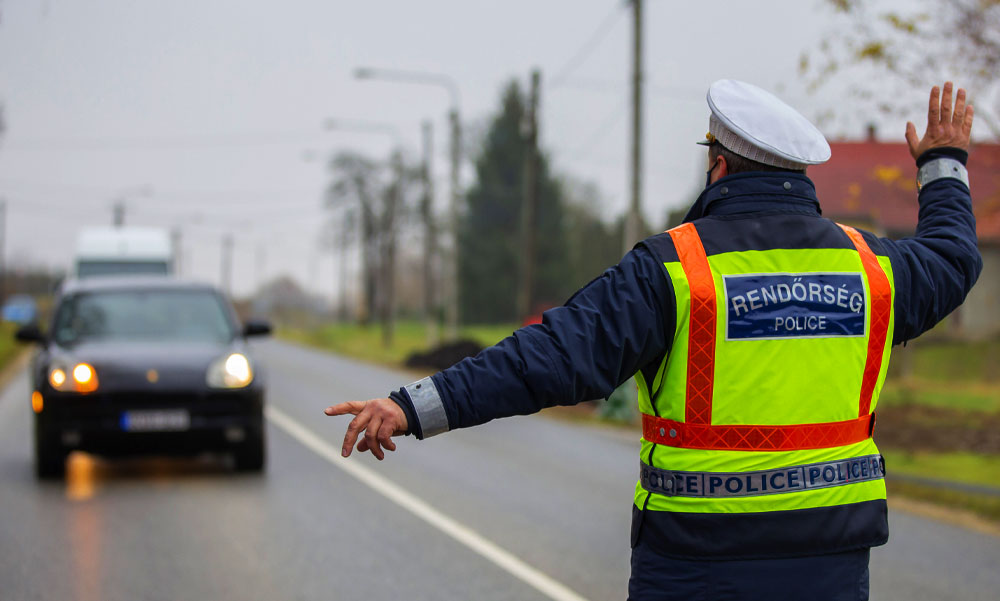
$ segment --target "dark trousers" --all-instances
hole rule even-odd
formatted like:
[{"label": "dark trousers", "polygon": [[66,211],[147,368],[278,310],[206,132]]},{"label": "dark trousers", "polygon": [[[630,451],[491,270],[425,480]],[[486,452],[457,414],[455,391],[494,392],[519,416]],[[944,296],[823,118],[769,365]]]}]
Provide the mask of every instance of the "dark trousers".
[{"label": "dark trousers", "polygon": [[869,549],[835,554],[777,559],[735,560],[695,560],[671,558],[655,551],[640,541],[632,551],[628,601],[799,601],[867,601],[869,597]]}]

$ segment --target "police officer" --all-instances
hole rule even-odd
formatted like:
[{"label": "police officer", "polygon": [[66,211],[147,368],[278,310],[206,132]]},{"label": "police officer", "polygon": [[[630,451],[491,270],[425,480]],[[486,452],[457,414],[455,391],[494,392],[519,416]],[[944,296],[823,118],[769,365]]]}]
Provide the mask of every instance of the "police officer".
[{"label": "police officer", "polygon": [[543,324],[526,327],[475,357],[395,391],[386,398],[328,407],[327,415],[355,414],[344,438],[343,453],[371,451],[379,460],[395,448],[391,436],[412,433],[419,439],[504,417],[606,396],[633,375],[638,383],[642,430],[640,472],[633,503],[631,600],[868,599],[868,550],[888,540],[883,462],[872,439],[878,397],[884,381],[891,347],[921,335],[961,304],[981,270],[966,169],[973,109],[950,82],[931,90],[926,131],[921,138],[908,122],[905,137],[918,167],[919,220],[915,236],[894,241],[824,219],[806,167],[827,161],[831,149],[819,131],[796,111],[760,87],[724,79],[710,86],[707,185],[680,227],[642,241],[614,267],[576,293],[565,306],[545,312]]}]

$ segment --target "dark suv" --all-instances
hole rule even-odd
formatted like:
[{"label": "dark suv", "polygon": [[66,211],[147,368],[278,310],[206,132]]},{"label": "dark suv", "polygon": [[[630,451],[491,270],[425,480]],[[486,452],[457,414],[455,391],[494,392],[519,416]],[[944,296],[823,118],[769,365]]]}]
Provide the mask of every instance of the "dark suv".
[{"label": "dark suv", "polygon": [[259,367],[248,351],[246,337],[270,333],[270,325],[252,320],[241,327],[229,302],[214,287],[158,277],[132,277],[124,278],[96,278],[65,283],[60,292],[48,334],[31,324],[16,332],[18,340],[39,343],[41,348],[32,365],[32,404],[35,422],[35,464],[38,477],[62,477],[67,454],[74,449],[110,456],[146,454],[194,454],[206,451],[231,452],[238,470],[261,471],[265,465],[264,390]]}]

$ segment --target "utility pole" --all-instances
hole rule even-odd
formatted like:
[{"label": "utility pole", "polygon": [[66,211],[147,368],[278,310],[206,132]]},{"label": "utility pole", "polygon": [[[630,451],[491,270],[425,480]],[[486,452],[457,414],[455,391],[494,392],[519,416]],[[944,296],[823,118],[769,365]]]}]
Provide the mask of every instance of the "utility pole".
[{"label": "utility pole", "polygon": [[397,242],[396,219],[403,200],[405,180],[403,158],[400,150],[395,150],[391,160],[391,167],[395,181],[387,192],[387,205],[383,212],[381,223],[382,254],[381,259],[382,285],[379,292],[382,316],[382,336],[383,346],[389,347],[393,341],[396,306],[395,284],[396,272],[396,248]]},{"label": "utility pole", "polygon": [[538,127],[537,120],[540,89],[540,70],[534,69],[531,74],[531,79],[528,103],[521,128],[526,148],[523,170],[523,192],[521,212],[521,234],[522,238],[521,279],[518,298],[518,314],[523,320],[532,314],[534,296],[533,289],[534,267],[536,256],[538,192]]},{"label": "utility pole", "polygon": [[233,244],[233,239],[231,234],[224,234],[222,240],[221,265],[221,285],[227,296],[232,296],[231,281],[232,256]]},{"label": "utility pole", "polygon": [[431,121],[424,121],[422,125],[423,157],[422,173],[423,187],[423,196],[421,200],[421,216],[424,222],[423,275],[423,288],[424,296],[423,309],[426,328],[426,334],[427,344],[430,349],[438,344],[437,324],[436,297],[435,293],[437,289],[434,267],[437,245],[433,208],[433,172],[432,168],[433,148],[433,125]]},{"label": "utility pole", "polygon": [[449,117],[451,133],[450,150],[450,185],[449,228],[452,240],[451,250],[448,254],[447,269],[446,338],[448,340],[456,340],[458,336],[459,306],[459,280],[457,255],[459,251],[458,210],[460,199],[461,136],[461,126],[457,104],[449,112]]},{"label": "utility pole", "polygon": [[338,310],[339,320],[346,323],[348,319],[348,301],[347,288],[348,284],[347,273],[347,265],[348,251],[350,246],[352,234],[356,226],[353,212],[345,211],[341,223],[341,230],[339,252],[339,291],[340,297]]},{"label": "utility pole", "polygon": [[172,260],[174,276],[180,276],[182,266],[181,257],[182,233],[180,225],[173,227],[171,234]]},{"label": "utility pole", "polygon": [[114,203],[113,208],[113,226],[120,227],[124,225],[125,213],[125,205],[124,200],[119,200]]},{"label": "utility pole", "polygon": [[626,216],[623,240],[624,252],[628,252],[640,238],[642,225],[641,216],[642,148],[642,20],[642,0],[631,0],[633,11],[632,91],[631,156],[631,199],[629,211]]},{"label": "utility pole", "polygon": [[255,267],[255,287],[254,294],[259,292],[264,282],[264,275],[266,267],[266,247],[263,241],[258,241],[256,248]]},{"label": "utility pole", "polygon": [[7,205],[5,199],[0,199],[0,302],[6,300],[7,292],[7,273],[5,257],[6,217],[6,209]]}]

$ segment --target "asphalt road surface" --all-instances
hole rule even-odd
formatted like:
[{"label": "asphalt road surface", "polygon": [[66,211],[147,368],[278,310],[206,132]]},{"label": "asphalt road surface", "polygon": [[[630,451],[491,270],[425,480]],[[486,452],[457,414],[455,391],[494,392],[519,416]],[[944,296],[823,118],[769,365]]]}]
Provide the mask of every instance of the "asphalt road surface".
[{"label": "asphalt road surface", "polygon": [[[0,600],[71,599],[86,601],[201,599],[541,600],[624,599],[628,576],[630,502],[636,475],[637,440],[634,434],[540,417],[518,417],[421,441],[399,438],[398,451],[379,464],[369,455],[338,458],[346,418],[325,418],[321,409],[336,401],[376,397],[416,377],[269,340],[255,347],[266,367],[269,387],[269,466],[264,476],[236,475],[217,459],[106,462],[78,454],[71,457],[64,483],[37,483],[32,476],[28,378],[22,372],[0,395]],[[1000,538],[894,512],[890,545],[872,551],[872,600],[996,599],[1000,590]]]}]

